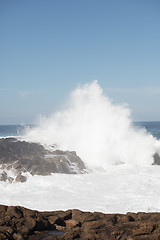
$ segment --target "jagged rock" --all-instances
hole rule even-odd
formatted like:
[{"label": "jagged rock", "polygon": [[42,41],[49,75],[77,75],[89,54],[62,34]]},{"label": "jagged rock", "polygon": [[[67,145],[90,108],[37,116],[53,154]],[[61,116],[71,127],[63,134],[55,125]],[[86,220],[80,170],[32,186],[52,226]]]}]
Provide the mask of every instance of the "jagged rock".
[{"label": "jagged rock", "polygon": [[66,226],[67,228],[74,227],[81,226],[81,223],[78,221],[71,219],[66,221]]},{"label": "jagged rock", "polygon": [[153,165],[160,165],[160,155],[157,153],[155,153],[153,157],[154,157],[154,161]]},{"label": "jagged rock", "polygon": [[13,230],[11,227],[5,226],[0,226],[0,239],[3,240],[7,240],[11,239],[12,236],[14,231]]},{"label": "jagged rock", "polygon": [[19,174],[18,175],[15,180],[17,182],[26,182],[27,181],[27,177],[22,175],[21,173]]},{"label": "jagged rock", "polygon": [[0,181],[7,181],[7,174],[4,170],[1,174],[0,179]]},{"label": "jagged rock", "polygon": [[14,233],[13,235],[13,239],[18,240],[23,240],[23,238],[21,234]]},{"label": "jagged rock", "polygon": [[[45,149],[42,145],[35,143],[31,143],[23,141],[19,141],[14,138],[7,138],[3,139],[0,139],[0,181],[7,181],[12,182],[16,181],[20,182],[24,182],[28,179],[22,173],[28,172],[32,175],[49,175],[52,173],[61,173],[72,174],[81,173],[85,170],[85,166],[81,159],[77,156],[76,152],[72,151],[62,151],[58,150],[50,151]],[[6,173],[5,168],[7,171]]]},{"label": "jagged rock", "polygon": [[6,211],[5,215],[12,219],[13,217],[18,219],[21,218],[22,218],[23,214],[23,213],[20,207],[8,206],[6,210]]},{"label": "jagged rock", "polygon": [[33,240],[40,240],[44,239],[49,240],[57,239],[70,240],[76,239],[83,240],[130,240],[145,240],[143,239],[152,240],[160,240],[160,213],[145,213],[141,212],[137,213],[117,214],[105,214],[97,212],[92,213],[90,212],[83,212],[79,210],[58,211],[48,212],[40,212],[32,210],[27,209],[23,207],[9,207],[0,205],[0,223],[4,222],[3,225],[0,225],[0,239],[5,239],[20,240],[24,239]]}]

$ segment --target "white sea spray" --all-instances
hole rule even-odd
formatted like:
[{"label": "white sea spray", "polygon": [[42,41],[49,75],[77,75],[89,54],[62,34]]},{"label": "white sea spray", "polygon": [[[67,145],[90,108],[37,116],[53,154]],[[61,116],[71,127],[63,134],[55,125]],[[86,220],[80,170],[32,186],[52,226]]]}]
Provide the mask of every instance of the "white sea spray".
[{"label": "white sea spray", "polygon": [[103,92],[97,81],[92,82],[78,87],[71,93],[70,98],[66,107],[64,110],[54,113],[49,117],[40,119],[38,127],[32,129],[28,129],[23,137],[26,141],[39,142],[47,147],[55,145],[58,148],[64,150],[75,150],[77,153],[89,168],[106,170],[109,165],[125,164],[138,165],[151,165],[153,162],[153,154],[160,149],[160,143],[151,134],[147,133],[145,129],[135,127],[132,123],[130,110],[127,105],[119,105],[113,104],[111,100],[103,94]]}]

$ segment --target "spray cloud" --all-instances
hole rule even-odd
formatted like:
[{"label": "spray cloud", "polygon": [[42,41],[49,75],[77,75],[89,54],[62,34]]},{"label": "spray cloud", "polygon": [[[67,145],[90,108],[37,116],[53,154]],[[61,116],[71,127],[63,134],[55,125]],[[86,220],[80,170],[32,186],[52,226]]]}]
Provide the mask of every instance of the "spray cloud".
[{"label": "spray cloud", "polygon": [[48,118],[44,118],[40,120],[39,126],[27,131],[24,137],[27,141],[39,142],[45,146],[54,145],[63,150],[75,150],[77,153],[89,168],[94,169],[102,168],[106,170],[108,165],[123,164],[143,165],[152,164],[154,154],[160,147],[159,141],[155,139],[143,129],[134,128],[130,116],[130,109],[124,105],[115,105],[104,95],[102,90],[97,81],[93,81],[92,83],[79,87],[72,92],[69,101],[68,106],[62,111],[57,112],[53,114]]}]

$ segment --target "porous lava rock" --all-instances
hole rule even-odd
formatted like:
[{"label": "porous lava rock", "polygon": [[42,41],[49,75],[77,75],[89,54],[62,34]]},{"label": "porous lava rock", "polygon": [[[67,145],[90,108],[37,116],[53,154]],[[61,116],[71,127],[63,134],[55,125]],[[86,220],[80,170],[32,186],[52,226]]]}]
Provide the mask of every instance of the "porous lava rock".
[{"label": "porous lava rock", "polygon": [[60,211],[40,212],[22,207],[16,206],[8,206],[0,205],[0,239],[25,240],[40,240],[44,239],[49,240],[57,239],[62,240],[71,240],[75,239],[84,240],[142,240],[160,240],[160,213],[147,213],[141,212],[137,213],[117,214],[106,214],[98,212],[84,212],[75,209],[66,211]]},{"label": "porous lava rock", "polygon": [[67,151],[53,150],[53,151],[45,149],[42,145],[35,143],[31,143],[24,141],[19,141],[14,138],[5,138],[0,140],[0,181],[7,181],[11,182],[15,181],[24,182],[28,179],[25,175],[26,171],[32,175],[49,175],[52,173],[61,173],[72,174],[83,173],[85,170],[85,166],[81,159],[77,155],[75,151]]}]

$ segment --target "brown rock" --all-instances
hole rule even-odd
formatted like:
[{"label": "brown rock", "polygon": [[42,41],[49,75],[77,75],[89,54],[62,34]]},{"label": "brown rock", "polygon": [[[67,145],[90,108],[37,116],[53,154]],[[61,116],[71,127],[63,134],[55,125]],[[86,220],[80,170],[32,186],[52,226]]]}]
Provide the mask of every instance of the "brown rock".
[{"label": "brown rock", "polygon": [[48,220],[50,223],[51,224],[55,224],[56,220],[60,217],[56,216],[50,216],[49,215]]},{"label": "brown rock", "polygon": [[27,226],[26,225],[22,225],[19,229],[18,231],[23,235],[21,236],[25,235],[24,236],[30,235],[32,233],[31,229]]},{"label": "brown rock", "polygon": [[77,228],[70,231],[67,231],[64,235],[63,237],[62,235],[62,239],[66,240],[77,239],[81,239],[80,236],[81,236],[81,232],[79,228]]},{"label": "brown rock", "polygon": [[7,173],[4,171],[3,171],[0,177],[0,181],[5,181],[3,182],[7,181]]},{"label": "brown rock", "polygon": [[29,218],[33,218],[37,216],[38,211],[32,210],[22,207],[21,207],[24,218],[31,217]]},{"label": "brown rock", "polygon": [[57,213],[59,217],[61,217],[64,221],[67,220],[72,219],[72,210],[66,210],[68,211],[63,212],[65,211],[58,211]]},{"label": "brown rock", "polygon": [[63,219],[59,217],[58,217],[55,222],[56,225],[65,226],[66,226],[66,225]]},{"label": "brown rock", "polygon": [[155,226],[151,223],[142,223],[138,229],[133,229],[132,233],[134,237],[135,236],[138,236],[150,234],[155,230],[154,227]]},{"label": "brown rock", "polygon": [[15,233],[13,235],[13,239],[16,240],[23,240],[23,239],[22,235]]},{"label": "brown rock", "polygon": [[0,240],[11,239],[11,238],[13,234],[13,229],[9,227],[4,226],[0,226]]},{"label": "brown rock", "polygon": [[66,220],[65,222],[66,224],[66,228],[74,227],[79,226],[81,226],[81,223],[78,221],[71,219],[70,220]]},{"label": "brown rock", "polygon": [[[42,212],[34,211],[27,209],[23,207],[7,207],[0,204],[0,240],[2,239],[23,240],[21,239],[36,240],[40,240],[45,239],[51,240],[56,239],[71,240],[75,239],[84,240],[142,240],[160,240],[160,213],[138,213],[116,214],[106,214],[95,212],[96,213],[87,212],[83,212],[79,210],[58,211],[52,212]],[[60,232],[56,232],[59,230]]]},{"label": "brown rock", "polygon": [[22,217],[22,211],[20,207],[9,206],[7,209],[6,214],[8,216],[12,218],[13,217],[18,218],[18,219]]},{"label": "brown rock", "polygon": [[36,220],[36,225],[35,230],[37,231],[41,231],[48,230],[49,223],[50,222],[41,216],[38,216]]},{"label": "brown rock", "polygon": [[0,206],[0,220],[2,217],[3,219],[5,215],[7,210],[7,206],[1,205]]},{"label": "brown rock", "polygon": [[18,174],[15,180],[17,181],[15,182],[26,182],[27,181],[27,177],[22,175],[21,173],[19,174]]},{"label": "brown rock", "polygon": [[35,229],[36,225],[36,220],[32,218],[28,217],[26,218],[25,219],[24,225],[28,227],[33,231]]}]

